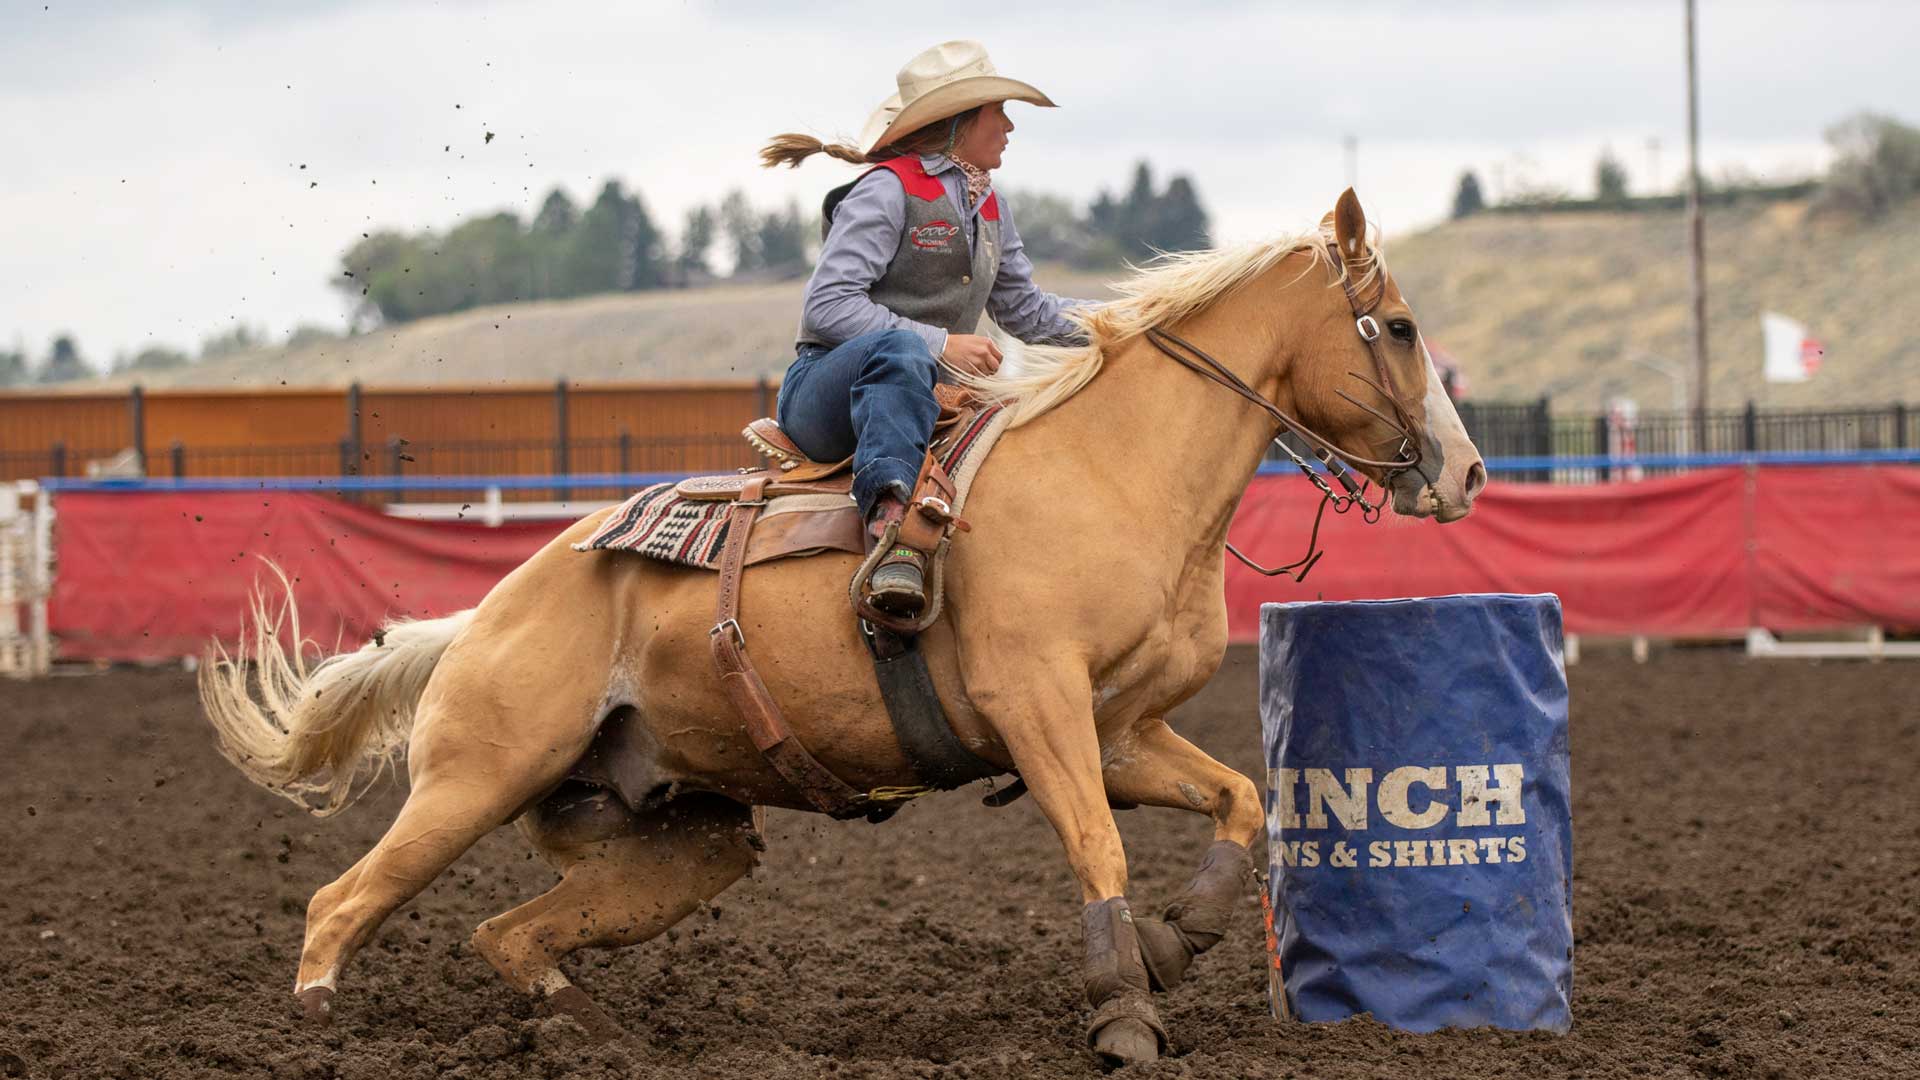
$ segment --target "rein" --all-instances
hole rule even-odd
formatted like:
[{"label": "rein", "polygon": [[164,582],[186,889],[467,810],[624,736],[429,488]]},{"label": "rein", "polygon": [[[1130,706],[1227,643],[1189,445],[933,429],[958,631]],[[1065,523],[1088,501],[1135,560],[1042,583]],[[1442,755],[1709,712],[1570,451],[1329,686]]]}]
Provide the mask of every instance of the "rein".
[{"label": "rein", "polygon": [[[1253,571],[1267,577],[1289,574],[1301,582],[1324,553],[1318,547],[1318,533],[1328,505],[1341,515],[1358,506],[1366,523],[1378,522],[1386,499],[1368,502],[1366,479],[1356,480],[1347,465],[1376,467],[1385,470],[1384,485],[1390,485],[1397,474],[1421,468],[1422,455],[1414,424],[1402,403],[1381,342],[1381,327],[1372,314],[1386,294],[1385,270],[1380,271],[1372,298],[1363,303],[1350,277],[1342,271],[1339,280],[1354,316],[1356,330],[1367,346],[1375,368],[1374,377],[1358,372],[1347,372],[1385,399],[1393,412],[1390,416],[1339,389],[1340,397],[1390,426],[1402,439],[1394,459],[1367,458],[1345,451],[1304,423],[1280,409],[1213,356],[1186,339],[1158,327],[1146,329],[1144,336],[1165,355],[1210,381],[1227,388],[1267,413],[1283,430],[1272,441],[1322,493],[1309,540],[1307,554],[1294,562],[1272,568],[1264,567],[1227,542],[1226,550]],[[1326,471],[1325,475],[1284,440],[1289,432],[1306,444]],[[1345,270],[1338,251],[1330,245],[1328,253],[1335,266]],[[1341,485],[1342,492],[1336,492],[1326,476]]]}]

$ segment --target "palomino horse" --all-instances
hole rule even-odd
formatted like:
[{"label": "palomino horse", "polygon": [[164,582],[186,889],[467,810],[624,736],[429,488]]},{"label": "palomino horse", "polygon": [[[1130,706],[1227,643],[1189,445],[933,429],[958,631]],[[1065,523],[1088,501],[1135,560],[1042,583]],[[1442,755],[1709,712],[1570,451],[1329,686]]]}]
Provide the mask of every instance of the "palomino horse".
[{"label": "palomino horse", "polygon": [[[1398,513],[1449,520],[1466,515],[1486,473],[1435,375],[1410,310],[1382,266],[1351,190],[1316,231],[1284,241],[1174,258],[1121,284],[1122,299],[1084,315],[1090,345],[1031,349],[979,385],[1011,402],[1015,422],[980,471],[965,508],[973,530],[950,553],[947,616],[922,638],[953,731],[978,755],[1017,772],[1058,834],[1083,896],[1091,1046],[1107,1062],[1151,1061],[1167,1044],[1150,992],[1177,983],[1193,956],[1219,940],[1248,885],[1249,851],[1265,820],[1256,785],[1181,738],[1162,719],[1214,675],[1226,648],[1223,553],[1230,521],[1283,413],[1318,435],[1389,493]],[[341,808],[404,747],[412,791],[382,841],[311,900],[295,990],[310,1018],[325,1020],[346,964],[389,914],[420,892],[483,834],[513,820],[562,877],[551,891],[481,925],[472,942],[506,981],[609,1038],[620,1028],[561,972],[561,959],[581,946],[628,946],[652,939],[751,869],[761,844],[752,807],[809,808],[758,753],[724,695],[709,653],[716,576],[628,555],[571,551],[606,515],[582,520],[505,578],[471,612],[393,625],[368,644],[307,669],[297,645],[289,657],[271,617],[254,629],[252,665],[220,659],[204,669],[202,697],[225,754],[253,780],[326,814]],[[746,575],[739,623],[795,734],[828,768],[860,790],[915,782],[885,714],[845,594],[855,556],[835,554],[765,563]],[[1210,815],[1217,837],[1192,885],[1156,918],[1133,918],[1126,905],[1127,865],[1109,804],[1151,804]],[[582,795],[566,778],[606,724],[625,728],[627,789],[649,792],[635,804]],[[1148,330],[1168,332],[1220,359],[1209,378],[1169,360]]]}]

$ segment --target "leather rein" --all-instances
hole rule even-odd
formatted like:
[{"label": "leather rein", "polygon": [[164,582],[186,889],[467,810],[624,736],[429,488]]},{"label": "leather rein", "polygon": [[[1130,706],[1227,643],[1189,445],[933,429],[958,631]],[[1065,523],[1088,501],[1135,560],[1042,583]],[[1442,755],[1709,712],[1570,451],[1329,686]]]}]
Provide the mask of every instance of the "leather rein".
[{"label": "leather rein", "polygon": [[[1362,299],[1337,250],[1330,244],[1327,249],[1354,317],[1356,330],[1368,347],[1375,373],[1348,372],[1387,401],[1391,416],[1339,389],[1337,395],[1390,426],[1402,439],[1393,459],[1366,458],[1344,450],[1271,402],[1212,355],[1182,337],[1155,326],[1143,335],[1160,351],[1197,374],[1228,389],[1267,413],[1283,430],[1272,441],[1322,493],[1305,556],[1289,564],[1267,569],[1227,542],[1226,550],[1249,568],[1267,577],[1288,574],[1300,582],[1324,554],[1316,545],[1321,523],[1329,504],[1341,515],[1358,506],[1367,524],[1378,521],[1386,498],[1368,502],[1366,478],[1356,481],[1349,465],[1385,469],[1384,486],[1402,472],[1421,469],[1422,451],[1415,423],[1405,410],[1381,341],[1382,329],[1372,314],[1386,296],[1387,280],[1383,267],[1376,274],[1372,296]],[[1290,433],[1307,445],[1326,473],[1291,447],[1282,436]],[[1341,485],[1342,492],[1336,492],[1327,477]]]}]

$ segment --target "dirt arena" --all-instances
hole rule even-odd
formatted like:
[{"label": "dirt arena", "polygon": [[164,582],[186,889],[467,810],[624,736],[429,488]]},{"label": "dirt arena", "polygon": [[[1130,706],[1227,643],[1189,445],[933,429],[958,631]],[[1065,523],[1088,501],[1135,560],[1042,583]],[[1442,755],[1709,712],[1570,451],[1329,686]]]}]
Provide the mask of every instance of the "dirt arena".
[{"label": "dirt arena", "polygon": [[[545,888],[552,878],[508,830],[494,834],[385,926],[345,979],[331,1030],[297,1027],[289,995],[307,897],[370,846],[398,804],[390,791],[328,822],[250,787],[213,752],[185,673],[135,670],[0,686],[0,817],[8,828],[0,871],[0,1077],[532,1078],[537,1077],[1003,1077],[1096,1075],[1080,1037],[1078,898],[1053,836],[1029,799],[995,812],[964,791],[921,803],[880,828],[775,812],[763,867],[663,939],[620,954],[589,954],[574,974],[636,1036],[628,1045],[588,1046],[571,1022],[546,1018],[500,983],[465,943],[472,926]],[[1363,1020],[1328,1026],[1280,1025],[1268,1016],[1257,908],[1251,898],[1236,932],[1160,1005],[1175,1043],[1171,1056],[1139,1075],[1195,1077],[1891,1077],[1920,1075],[1920,784],[1920,671],[1909,665],[1749,661],[1726,650],[1661,653],[1646,667],[1603,654],[1573,669],[1577,935],[1574,1033],[1563,1038],[1478,1031],[1412,1037]],[[1185,880],[1210,835],[1205,820],[1160,809],[1122,813],[1137,906],[1158,905]],[[1177,715],[1176,726],[1232,765],[1258,773],[1254,657],[1237,650],[1205,695]]]}]

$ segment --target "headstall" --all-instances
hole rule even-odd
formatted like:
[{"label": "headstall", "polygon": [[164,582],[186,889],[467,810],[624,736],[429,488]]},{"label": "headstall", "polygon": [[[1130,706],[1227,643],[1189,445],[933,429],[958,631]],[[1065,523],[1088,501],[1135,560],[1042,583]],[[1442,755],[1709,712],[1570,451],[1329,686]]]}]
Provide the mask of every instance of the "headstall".
[{"label": "headstall", "polygon": [[[1337,395],[1390,426],[1402,439],[1393,459],[1368,459],[1345,450],[1273,404],[1221,362],[1191,342],[1162,328],[1149,328],[1144,336],[1162,352],[1197,374],[1232,391],[1267,412],[1282,430],[1272,441],[1322,493],[1309,540],[1307,554],[1294,562],[1273,568],[1263,567],[1228,543],[1227,550],[1251,569],[1265,576],[1289,574],[1301,582],[1324,553],[1317,547],[1318,532],[1328,505],[1341,515],[1358,506],[1367,523],[1378,521],[1386,498],[1369,502],[1365,477],[1357,480],[1348,465],[1383,468],[1385,486],[1402,472],[1421,469],[1422,451],[1415,425],[1401,399],[1381,341],[1382,328],[1373,315],[1387,291],[1387,278],[1383,268],[1374,275],[1371,297],[1361,297],[1334,244],[1327,250],[1353,314],[1356,330],[1367,346],[1375,368],[1373,375],[1350,371],[1348,375],[1362,382],[1387,402],[1391,416],[1339,389]],[[1283,436],[1290,433],[1307,445],[1320,468],[1289,445]]]}]

